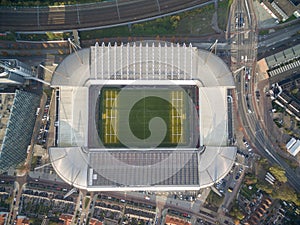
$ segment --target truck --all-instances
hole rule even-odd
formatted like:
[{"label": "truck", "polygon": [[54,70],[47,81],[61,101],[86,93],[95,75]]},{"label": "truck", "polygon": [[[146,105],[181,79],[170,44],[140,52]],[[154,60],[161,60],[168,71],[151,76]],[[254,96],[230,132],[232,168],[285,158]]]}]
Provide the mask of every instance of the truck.
[{"label": "truck", "polygon": [[40,111],[40,108],[37,108],[36,112],[36,116],[38,116]]}]

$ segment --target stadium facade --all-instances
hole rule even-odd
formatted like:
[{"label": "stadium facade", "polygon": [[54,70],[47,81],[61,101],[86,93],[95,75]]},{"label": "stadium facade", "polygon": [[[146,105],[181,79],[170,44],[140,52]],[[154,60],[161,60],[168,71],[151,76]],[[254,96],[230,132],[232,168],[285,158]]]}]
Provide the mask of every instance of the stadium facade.
[{"label": "stadium facade", "polygon": [[[56,89],[55,146],[49,148],[50,159],[53,167],[59,176],[66,182],[76,187],[90,191],[175,190],[196,190],[210,186],[227,175],[235,161],[236,153],[236,147],[228,146],[229,130],[228,108],[230,99],[227,95],[228,90],[235,87],[231,72],[222,60],[209,52],[195,48],[190,45],[182,45],[164,42],[144,42],[121,44],[96,45],[87,49],[83,49],[67,57],[57,68],[52,79],[51,86]],[[172,105],[170,116],[170,124],[156,117],[150,120],[149,124],[150,136],[142,140],[132,134],[130,127],[122,117],[130,115],[130,108],[143,99],[154,96],[166,100]],[[107,87],[112,88],[119,87],[122,93],[124,90],[135,91],[136,95],[112,94],[104,100],[106,105],[111,105],[110,109],[99,114],[99,96],[103,95],[102,90]],[[172,140],[177,146],[159,146],[162,140],[161,136],[166,135],[168,127],[172,127],[169,132]],[[118,145],[107,147],[100,135],[107,137],[113,143],[122,142],[122,146]],[[196,94],[193,99],[185,87],[192,88]],[[100,119],[107,128],[101,130],[97,124]],[[145,90],[154,90],[145,97]],[[117,110],[115,104],[119,107],[123,102],[122,110]],[[164,95],[165,90],[171,90],[170,94]],[[183,138],[191,140],[183,144]],[[184,99],[191,104],[181,103]],[[123,110],[126,104],[129,109]],[[183,126],[184,122],[190,126]],[[126,111],[124,116],[121,112]],[[138,94],[137,90],[142,92]]]}]

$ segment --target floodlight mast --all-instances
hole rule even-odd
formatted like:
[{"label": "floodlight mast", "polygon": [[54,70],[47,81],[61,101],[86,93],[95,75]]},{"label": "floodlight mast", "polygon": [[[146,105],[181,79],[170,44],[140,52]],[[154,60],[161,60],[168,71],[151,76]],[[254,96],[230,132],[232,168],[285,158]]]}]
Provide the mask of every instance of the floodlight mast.
[{"label": "floodlight mast", "polygon": [[34,170],[35,171],[43,168],[49,165],[51,165],[51,161],[50,163],[47,163],[41,166],[35,167]]},{"label": "floodlight mast", "polygon": [[[78,176],[80,172],[79,170],[78,172],[73,180],[71,185],[73,188],[67,193],[66,194],[65,196],[64,194],[64,199],[71,195],[72,194],[77,191],[77,188],[73,186],[74,182]],[[65,155],[52,161],[52,162],[44,164],[45,165],[39,166],[34,168],[34,171],[41,169],[47,166],[52,164],[54,162],[62,159],[66,157],[66,153]]]},{"label": "floodlight mast", "polygon": [[215,52],[215,55],[217,51],[217,47],[218,39],[215,39],[217,40],[213,43],[215,44],[212,44],[212,45],[209,49],[211,53],[214,48]]},{"label": "floodlight mast", "polygon": [[39,64],[40,67],[49,72],[53,74],[56,73],[66,78],[67,79],[68,79],[70,78],[65,75],[56,71],[53,71],[46,67],[41,64]]},{"label": "floodlight mast", "polygon": [[77,50],[82,48],[77,44],[75,44],[69,37],[68,40],[69,44],[70,43],[72,47],[76,49]]},{"label": "floodlight mast", "polygon": [[214,48],[215,52],[216,55],[217,47],[218,39],[215,39],[217,40],[213,43],[215,44],[212,44],[210,48],[209,47],[210,52],[207,57],[205,61],[205,65],[207,63],[208,59],[210,56]]},{"label": "floodlight mast", "polygon": [[81,48],[80,45],[80,38],[78,34],[78,31],[77,30],[73,30],[72,33],[73,33],[74,41],[74,42],[76,45],[77,46],[80,48]]},{"label": "floodlight mast", "polygon": [[[69,41],[70,45],[75,53],[80,63],[83,64],[83,62],[79,56],[77,52],[77,51],[81,49],[81,47],[80,46],[75,44],[69,37],[68,39],[68,43]],[[70,49],[70,54],[71,52],[71,47]]]},{"label": "floodlight mast", "polygon": [[242,67],[232,72],[234,76],[235,78],[239,72],[245,68],[245,66],[242,66]]},{"label": "floodlight mast", "polygon": [[209,187],[211,188],[211,190],[221,197],[222,197],[222,195],[218,189],[217,189],[213,186]]},{"label": "floodlight mast", "polygon": [[75,192],[77,192],[77,188],[75,187],[73,187],[70,191],[65,194],[63,198],[64,198],[64,199],[68,197]]},{"label": "floodlight mast", "polygon": [[45,164],[34,168],[35,171],[45,167],[52,164],[53,162],[57,161],[66,157],[67,156],[65,153],[65,155],[61,157],[56,159],[51,162]]},{"label": "floodlight mast", "polygon": [[38,78],[34,77],[23,77],[26,79],[30,80],[34,80],[42,83],[46,85],[50,86],[50,83]]},{"label": "floodlight mast", "polygon": [[244,69],[246,67],[244,66],[241,67],[236,70],[232,72],[229,72],[223,75],[226,75],[232,73],[232,74],[234,77],[235,79],[236,77],[240,71]]},{"label": "floodlight mast", "polygon": [[234,71],[233,74],[235,74],[239,72],[246,67],[244,66],[242,66],[242,67]]}]

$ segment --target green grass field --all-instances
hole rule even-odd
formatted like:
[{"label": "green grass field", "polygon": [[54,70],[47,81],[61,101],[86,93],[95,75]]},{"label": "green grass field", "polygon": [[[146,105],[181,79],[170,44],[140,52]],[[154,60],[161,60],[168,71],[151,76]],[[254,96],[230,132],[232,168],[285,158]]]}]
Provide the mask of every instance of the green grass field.
[{"label": "green grass field", "polygon": [[[129,115],[129,124],[132,134],[136,137],[142,140],[147,139],[151,134],[149,127],[149,123],[153,118],[158,117],[164,121],[167,127],[167,132],[162,142],[158,147],[170,147],[180,145],[186,145],[188,125],[186,118],[187,111],[188,109],[185,91],[181,89],[176,90],[160,89],[138,89],[136,88],[123,90],[122,93],[128,98],[133,98],[134,95],[145,96],[135,103],[131,108],[125,103],[122,104],[118,98],[118,94],[121,89],[112,87],[108,88],[107,87],[102,89],[100,94],[99,115],[99,136],[106,147],[124,147],[117,136],[123,136],[121,126],[123,126],[121,115],[121,112],[127,111]],[[169,99],[168,101],[162,98],[153,95],[158,93],[158,92]]]}]

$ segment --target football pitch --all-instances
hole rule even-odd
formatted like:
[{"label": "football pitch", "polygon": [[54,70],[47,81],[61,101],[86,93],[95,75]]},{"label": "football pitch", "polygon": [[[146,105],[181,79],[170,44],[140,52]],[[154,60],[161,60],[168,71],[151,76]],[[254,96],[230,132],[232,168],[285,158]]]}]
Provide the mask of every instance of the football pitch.
[{"label": "football pitch", "polygon": [[[163,120],[166,126],[166,132],[162,142],[157,147],[171,147],[180,145],[183,146],[187,145],[187,139],[189,127],[189,122],[186,115],[189,113],[189,108],[187,99],[187,95],[183,89],[179,88],[175,89],[159,88],[142,88],[136,87],[123,89],[116,87],[103,87],[100,93],[99,116],[98,128],[100,138],[105,147],[124,147],[119,138],[125,135],[129,132],[125,132],[123,128],[125,125],[122,116],[128,115],[128,118],[124,118],[128,121],[131,133],[141,141],[145,140],[151,136],[151,132],[149,128],[149,124],[152,119],[157,117]],[[118,97],[122,89],[123,98],[125,94],[125,99],[132,99],[137,96],[140,96],[139,100],[131,106]],[[159,95],[166,96],[163,98],[156,96]],[[134,142],[131,146],[135,146]],[[150,146],[148,142],[146,146]]]}]

